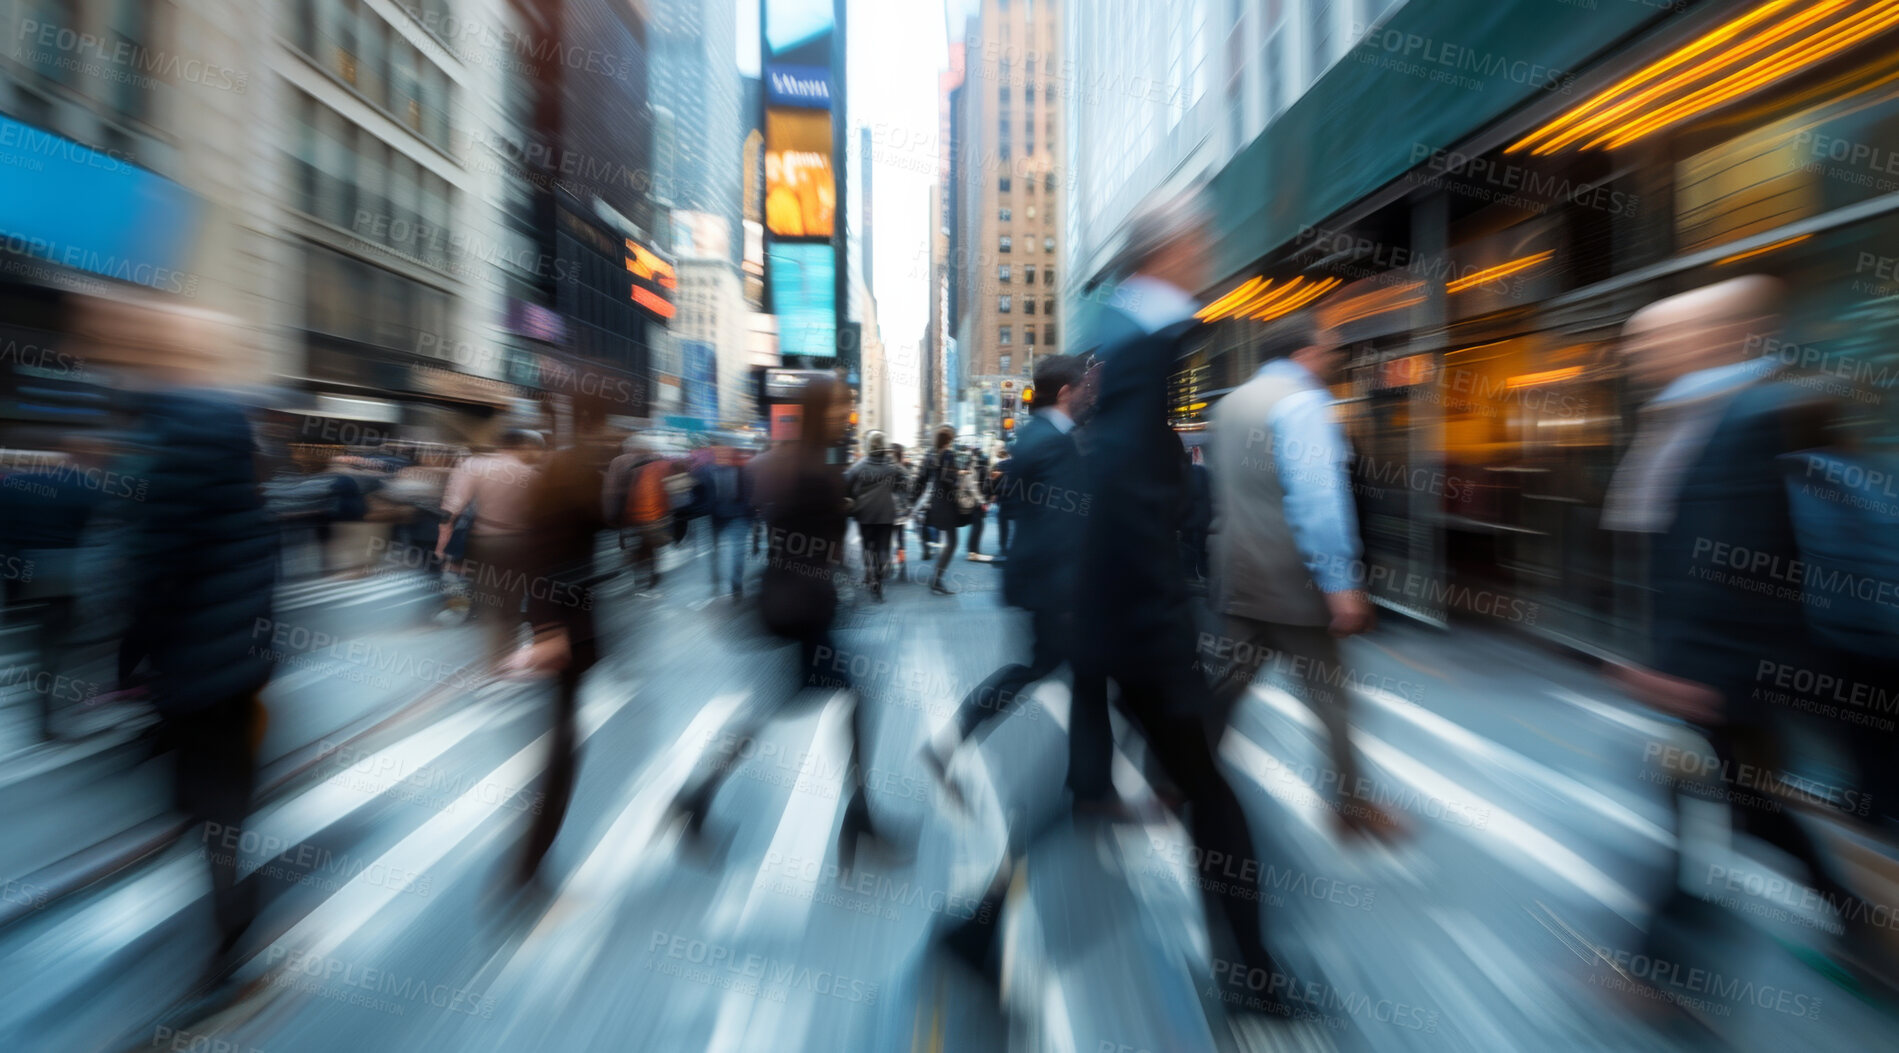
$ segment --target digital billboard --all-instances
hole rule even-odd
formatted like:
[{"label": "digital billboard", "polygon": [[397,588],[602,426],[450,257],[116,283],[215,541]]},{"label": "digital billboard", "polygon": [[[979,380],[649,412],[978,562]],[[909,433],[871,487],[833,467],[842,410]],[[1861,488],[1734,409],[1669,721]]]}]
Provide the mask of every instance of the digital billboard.
[{"label": "digital billboard", "polygon": [[774,237],[797,238],[801,237],[830,238],[833,233],[837,203],[836,181],[830,160],[833,146],[831,116],[827,111],[772,108],[766,112],[766,186],[765,215],[767,228]]},{"label": "digital billboard", "polygon": [[632,300],[652,318],[661,321],[671,319],[676,313],[677,276],[673,266],[650,249],[630,239],[625,239],[625,266],[631,277],[630,287]]},{"label": "digital billboard", "polygon": [[830,243],[774,243],[769,247],[766,261],[774,311],[779,320],[779,350],[783,356],[799,355],[830,358],[836,356],[835,259]]},{"label": "digital billboard", "polygon": [[830,67],[830,49],[835,27],[835,10],[833,0],[766,0],[764,7],[764,32],[768,51],[767,60],[773,62],[787,62],[811,66]]}]

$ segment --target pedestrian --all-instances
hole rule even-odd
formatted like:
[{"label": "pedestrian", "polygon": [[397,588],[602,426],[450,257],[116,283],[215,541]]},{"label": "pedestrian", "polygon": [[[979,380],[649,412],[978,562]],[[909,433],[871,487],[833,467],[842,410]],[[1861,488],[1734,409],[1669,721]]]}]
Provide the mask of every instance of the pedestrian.
[{"label": "pedestrian", "polygon": [[847,470],[845,479],[848,495],[853,504],[852,515],[858,524],[864,556],[865,583],[880,602],[883,598],[883,583],[890,555],[890,546],[898,509],[895,497],[905,484],[903,473],[890,457],[884,433],[872,430],[866,437],[867,455]]},{"label": "pedestrian", "polygon": [[624,439],[622,453],[609,464],[603,485],[602,504],[606,520],[619,530],[618,545],[626,553],[632,566],[635,586],[644,595],[654,595],[661,581],[659,553],[673,542],[673,495],[668,482],[675,473],[675,464],[653,448],[637,433]]},{"label": "pedestrian", "polygon": [[893,496],[897,510],[894,528],[894,547],[897,566],[896,573],[907,580],[907,533],[914,509],[914,495],[915,473],[907,458],[906,448],[901,444],[891,444],[892,457],[901,474],[900,485]]},{"label": "pedestrian", "polygon": [[535,478],[527,509],[531,540],[525,563],[531,585],[527,616],[534,636],[518,664],[555,675],[555,693],[545,785],[516,874],[518,885],[533,881],[565,818],[578,772],[578,694],[581,680],[599,659],[594,611],[595,589],[612,571],[596,566],[597,538],[608,526],[600,496],[614,448],[605,430],[606,405],[597,399],[576,398],[572,404],[573,437],[550,455]]},{"label": "pedestrian", "polygon": [[[1224,397],[1214,412],[1210,449],[1217,515],[1212,527],[1215,608],[1225,625],[1202,660],[1221,671],[1212,689],[1218,706],[1209,723],[1210,740],[1218,744],[1233,710],[1256,675],[1270,661],[1286,673],[1295,696],[1325,724],[1332,764],[1333,816],[1343,831],[1392,834],[1398,824],[1374,802],[1345,796],[1362,783],[1350,737],[1348,675],[1343,669],[1337,640],[1367,631],[1373,625],[1349,480],[1350,446],[1332,414],[1333,400],[1328,387],[1348,357],[1330,330],[1319,330],[1305,314],[1280,321],[1264,344],[1267,360],[1254,376]],[[1190,558],[1191,546],[1182,544],[1183,561]]]},{"label": "pedestrian", "polygon": [[765,701],[737,719],[718,737],[721,746],[709,772],[689,781],[673,800],[669,813],[683,824],[688,837],[698,839],[713,800],[727,775],[738,768],[733,753],[790,708],[789,703],[805,690],[852,691],[851,737],[846,776],[851,793],[837,841],[841,874],[851,871],[861,839],[889,843],[876,829],[869,812],[862,755],[869,741],[862,695],[854,690],[847,674],[837,669],[832,632],[838,599],[834,576],[841,566],[847,518],[844,476],[829,454],[843,436],[849,420],[849,388],[827,376],[807,383],[802,392],[801,432],[797,440],[760,459],[755,493],[766,524],[768,551],[758,605],[766,629],[798,646],[799,670],[793,689],[782,699]]},{"label": "pedestrian", "polygon": [[452,471],[444,488],[442,521],[439,527],[434,554],[438,560],[446,559],[458,519],[468,512],[467,548],[463,566],[477,618],[486,619],[490,663],[497,666],[519,645],[530,537],[531,492],[536,480],[537,462],[546,444],[539,433],[521,427],[504,430],[494,451],[465,458]]},{"label": "pedestrian", "polygon": [[1184,451],[1187,461],[1188,498],[1180,528],[1181,560],[1191,586],[1197,591],[1205,591],[1209,576],[1209,553],[1208,540],[1214,513],[1213,484],[1210,471],[1203,462],[1205,446],[1196,446]]},{"label": "pedestrian", "polygon": [[1080,454],[1072,435],[1080,412],[1085,367],[1077,356],[1057,355],[1040,358],[1033,378],[1038,404],[1016,440],[1017,450],[998,496],[999,507],[1020,509],[1014,555],[1003,567],[1004,602],[1030,613],[1029,661],[999,667],[962,701],[951,723],[946,741],[924,745],[923,759],[956,803],[963,797],[947,776],[957,750],[988,722],[1017,708],[1026,688],[1054,673],[1071,656],[1074,573],[1083,524],[1090,505],[1082,491]]},{"label": "pedestrian", "polygon": [[278,566],[279,538],[264,506],[254,462],[252,432],[243,410],[233,399],[206,386],[236,334],[232,321],[208,312],[122,301],[94,301],[84,309],[79,325],[90,365],[120,370],[138,420],[135,433],[140,454],[133,469],[146,489],[128,547],[132,611],[127,636],[151,671],[150,694],[161,720],[160,740],[176,752],[172,767],[176,805],[203,834],[186,838],[207,845],[218,939],[206,980],[222,985],[242,963],[236,949],[258,913],[256,878],[239,881],[237,853],[215,847],[234,842],[251,811],[256,782],[256,754],[267,718],[260,695],[272,673],[272,598]]},{"label": "pedestrian", "polygon": [[[1780,457],[1823,444],[1828,406],[1797,385],[1777,381],[1781,358],[1751,351],[1776,332],[1780,286],[1774,279],[1747,275],[1665,299],[1636,312],[1623,329],[1623,352],[1638,382],[1661,389],[1640,411],[1636,434],[1610,482],[1602,516],[1603,527],[1647,541],[1651,649],[1644,663],[1620,665],[1617,675],[1634,697],[1699,729],[1714,755],[1700,770],[1753,772],[1739,793],[1723,787],[1716,798],[1730,803],[1731,825],[1779,848],[1806,869],[1810,882],[1833,905],[1849,905],[1853,900],[1800,824],[1775,801],[1751,805],[1752,788],[1779,783],[1783,742],[1797,721],[1764,699],[1758,669],[1812,668],[1819,653],[1809,635],[1803,601],[1816,598],[1789,584],[1784,569],[1800,559]],[[1688,868],[1680,850],[1648,932],[1647,952],[1680,961],[1680,949],[1703,937],[1720,912],[1709,900],[1720,896],[1703,868]],[[1846,952],[1877,943],[1863,925],[1848,918],[1840,946]],[[1680,772],[1668,773],[1679,818],[1681,798],[1708,794]],[[1750,553],[1750,561],[1715,564],[1709,554],[1718,550]]]},{"label": "pedestrian", "polygon": [[1001,562],[1007,559],[1010,550],[1016,509],[1020,502],[1003,500],[1003,493],[1012,466],[1013,456],[1010,447],[1005,444],[999,444],[996,458],[992,466],[990,474],[997,529],[997,554],[991,562]]},{"label": "pedestrian", "polygon": [[955,592],[944,580],[948,565],[953,557],[957,541],[957,531],[967,515],[958,505],[965,471],[953,446],[956,431],[946,424],[939,427],[934,438],[934,448],[925,458],[918,477],[925,524],[938,533],[939,545],[931,587],[932,593],[951,596]]},{"label": "pedestrian", "polygon": [[1186,345],[1197,337],[1193,290],[1203,286],[1208,255],[1207,218],[1195,194],[1183,199],[1143,206],[1131,221],[1126,243],[1111,262],[1111,274],[1120,279],[1099,312],[1095,330],[1083,345],[1098,350],[1102,363],[1082,474],[1091,505],[1084,519],[1077,583],[1074,699],[1071,708],[1070,784],[1078,803],[1111,799],[1106,680],[1119,684],[1119,707],[1143,736],[1163,773],[1184,795],[1192,838],[1202,857],[1242,861],[1220,885],[1203,889],[1202,898],[1216,958],[1260,972],[1277,991],[1285,978],[1262,942],[1257,874],[1262,867],[1242,809],[1204,730],[1214,703],[1195,657],[1196,627],[1179,557],[1176,532],[1185,484],[1179,440],[1167,425],[1169,379]]},{"label": "pedestrian", "polygon": [[707,460],[693,470],[695,494],[694,503],[703,513],[707,521],[714,593],[721,587],[721,545],[725,550],[725,584],[734,603],[742,599],[747,535],[754,517],[750,476],[739,463],[738,451],[731,446],[717,445],[709,449]]},{"label": "pedestrian", "polygon": [[973,562],[989,562],[992,557],[979,551],[991,502],[992,483],[988,458],[980,446],[972,446],[964,452],[964,462],[974,482],[980,502],[970,517],[970,530],[966,560]]}]

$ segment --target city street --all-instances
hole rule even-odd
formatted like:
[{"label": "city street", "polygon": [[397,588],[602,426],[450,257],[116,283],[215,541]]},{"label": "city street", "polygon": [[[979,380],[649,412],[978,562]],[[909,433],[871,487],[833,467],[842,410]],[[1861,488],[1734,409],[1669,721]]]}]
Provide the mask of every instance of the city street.
[{"label": "city street", "polygon": [[[848,709],[842,695],[811,696],[748,745],[708,819],[703,849],[683,845],[664,808],[734,715],[784,692],[792,656],[756,630],[751,608],[711,594],[704,556],[674,551],[658,596],[634,596],[621,579],[598,594],[606,648],[582,695],[580,781],[542,891],[514,892],[507,881],[546,762],[548,688],[504,682],[472,687],[414,664],[377,667],[383,653],[466,662],[476,627],[439,628],[420,580],[375,577],[280,595],[278,618],[371,643],[320,675],[284,667],[270,691],[274,758],[328,740],[329,755],[265,798],[242,831],[208,832],[0,928],[0,977],[15,994],[0,1011],[0,1047],[45,1049],[882,1050],[1513,1049],[1868,1049],[1899,1039],[1894,1016],[1816,956],[1818,919],[1733,903],[1753,920],[1678,968],[1711,970],[1689,1014],[1643,999],[1625,979],[1676,843],[1664,793],[1644,759],[1680,732],[1624,702],[1587,668],[1542,648],[1473,631],[1449,635],[1389,617],[1379,632],[1347,645],[1368,796],[1399,814],[1409,833],[1395,843],[1340,842],[1329,819],[1321,724],[1278,686],[1258,684],[1221,747],[1260,843],[1261,861],[1203,860],[1147,795],[1137,738],[1122,735],[1116,782],[1146,823],[1069,819],[1062,798],[1067,688],[1052,680],[953,769],[968,810],[952,807],[916,758],[924,738],[1019,641],[1020,625],[999,603],[1000,568],[958,560],[954,598],[899,580],[880,606],[859,591],[840,620],[835,669],[854,673],[872,710],[867,776],[874,815],[915,844],[895,859],[865,851],[847,876],[836,869]],[[1269,943],[1298,980],[1296,1022],[1245,1021],[1237,1048],[1218,1007],[1249,994],[1247,977],[1210,965],[1195,883],[1257,867]],[[239,851],[266,893],[241,1000],[209,1015],[178,1005],[213,950],[205,851]],[[162,814],[161,778],[93,769],[91,799],[44,796],[10,854],[82,847],[84,827]],[[964,963],[928,947],[931,934],[977,909],[1013,825],[1029,844],[1002,911],[1001,1005]],[[1725,868],[1740,901],[1791,865],[1738,838],[1724,855],[1686,865]],[[1869,900],[1890,903],[1891,865],[1861,873]],[[339,729],[423,701],[344,744]]]}]

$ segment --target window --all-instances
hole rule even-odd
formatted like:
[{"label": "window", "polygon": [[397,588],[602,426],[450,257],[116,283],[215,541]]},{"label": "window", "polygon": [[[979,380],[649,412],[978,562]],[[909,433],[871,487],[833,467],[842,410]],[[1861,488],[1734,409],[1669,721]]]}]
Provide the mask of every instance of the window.
[{"label": "window", "polygon": [[1011,102],[1011,90],[1006,84],[999,89],[999,102],[1005,104]]},{"label": "window", "polygon": [[1043,282],[1045,286],[1050,286],[1054,285],[1055,269],[1052,265],[1046,267],[1043,272]]},{"label": "window", "polygon": [[1044,297],[1043,302],[1043,308],[1042,313],[1048,316],[1052,317],[1054,313],[1054,301],[1052,297]]},{"label": "window", "polygon": [[1001,235],[999,238],[999,252],[1004,253],[1008,253],[1012,252],[1012,238],[1008,235]]},{"label": "window", "polygon": [[1025,156],[1033,156],[1035,149],[1035,141],[1033,137],[1025,137]]},{"label": "window", "polygon": [[1012,344],[1013,329],[1012,326],[1000,326],[998,334],[998,343],[1005,346]]},{"label": "window", "polygon": [[1057,340],[1056,335],[1056,326],[1052,323],[1044,325],[1044,343],[1050,345],[1055,344]]},{"label": "window", "polygon": [[1052,171],[1045,176],[1044,186],[1045,192],[1052,193],[1056,190],[1056,177]]},{"label": "window", "polygon": [[998,155],[1000,160],[1006,161],[1011,159],[1012,155],[1012,144],[1005,140],[998,145]]},{"label": "window", "polygon": [[1012,209],[1005,207],[999,208],[999,221],[1004,222],[1008,222],[1012,221]]},{"label": "window", "polygon": [[1012,296],[1006,294],[998,296],[998,311],[1001,313],[1011,313],[1012,307]]},{"label": "window", "polygon": [[1027,326],[1024,331],[1024,341],[1025,345],[1032,346],[1036,344],[1036,332],[1033,326]]},{"label": "window", "polygon": [[1008,354],[1001,354],[1000,359],[999,372],[1007,374],[1010,370],[1012,361],[1012,355]]},{"label": "window", "polygon": [[1024,304],[1024,313],[1031,315],[1036,314],[1036,300],[1032,297],[1025,297]]},{"label": "window", "polygon": [[[1007,264],[998,264],[998,281],[1004,283],[1008,283],[1012,281],[1011,270],[1011,266]],[[1029,279],[1032,283],[1032,274]]]},{"label": "window", "polygon": [[1055,248],[1053,236],[1046,236],[1043,240],[1043,248],[1045,253],[1053,253]]},{"label": "window", "polygon": [[1036,282],[1036,273],[1037,269],[1036,265],[1025,265],[1025,283],[1032,285]]},{"label": "window", "polygon": [[1002,193],[1008,193],[1011,189],[1011,180],[1009,176],[1005,174],[998,177],[998,191]]}]

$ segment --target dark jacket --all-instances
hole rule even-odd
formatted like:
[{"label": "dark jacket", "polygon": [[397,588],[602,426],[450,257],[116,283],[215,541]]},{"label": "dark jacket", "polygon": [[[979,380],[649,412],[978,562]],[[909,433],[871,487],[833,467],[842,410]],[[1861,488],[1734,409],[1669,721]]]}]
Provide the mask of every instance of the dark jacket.
[{"label": "dark jacket", "polygon": [[1080,541],[1092,502],[1083,487],[1080,453],[1072,436],[1061,432],[1045,415],[1036,414],[1019,430],[1012,456],[1003,462],[1004,474],[995,486],[999,512],[1012,517],[1015,522],[1008,560],[1003,564],[1004,599],[1011,605],[1031,610],[1065,610],[1071,608]]},{"label": "dark jacket", "polygon": [[[1653,648],[1652,667],[1661,672],[1717,687],[1735,708],[1748,709],[1759,661],[1806,664],[1811,654],[1801,600],[1802,574],[1779,454],[1819,445],[1826,406],[1786,383],[1756,382],[1735,394],[1695,462],[1685,473],[1672,522],[1655,540],[1649,560]],[[1733,712],[1729,718],[1746,720],[1746,712]]]},{"label": "dark jacket", "polygon": [[850,467],[844,475],[848,494],[853,503],[853,516],[861,525],[889,525],[895,523],[897,516],[897,491],[908,483],[905,474],[885,450],[873,453]]},{"label": "dark jacket", "polygon": [[927,506],[923,513],[925,525],[939,529],[954,530],[964,523],[955,498],[960,469],[961,460],[952,446],[943,450],[933,450],[927,455],[917,477],[916,485],[919,496],[929,493]]},{"label": "dark jacket", "polygon": [[1168,424],[1168,380],[1181,342],[1196,324],[1190,320],[1150,333],[1118,310],[1105,311],[1098,345],[1102,363],[1095,412],[1089,422],[1083,477],[1093,503],[1085,520],[1077,596],[1078,634],[1083,643],[1079,658],[1093,670],[1111,673],[1192,665],[1194,650],[1190,600],[1181,568],[1176,533],[1185,503],[1185,464],[1179,439]]},{"label": "dark jacket", "polygon": [[693,468],[694,490],[693,505],[699,514],[707,515],[717,524],[749,519],[753,516],[752,494],[752,481],[750,475],[739,465],[709,463]]},{"label": "dark jacket", "polygon": [[264,509],[255,474],[249,425],[238,406],[208,392],[173,392],[149,397],[143,408],[141,473],[150,484],[128,557],[135,578],[133,639],[140,640],[153,665],[155,702],[162,712],[194,712],[258,690],[271,678],[273,645],[272,600],[278,561],[278,536]]},{"label": "dark jacket", "polygon": [[834,619],[837,597],[833,575],[841,564],[845,525],[845,491],[842,473],[833,466],[804,459],[796,451],[785,450],[761,467],[757,481],[760,503],[765,513],[769,553],[761,583],[760,612],[768,629],[786,638],[807,639],[825,631]]}]

